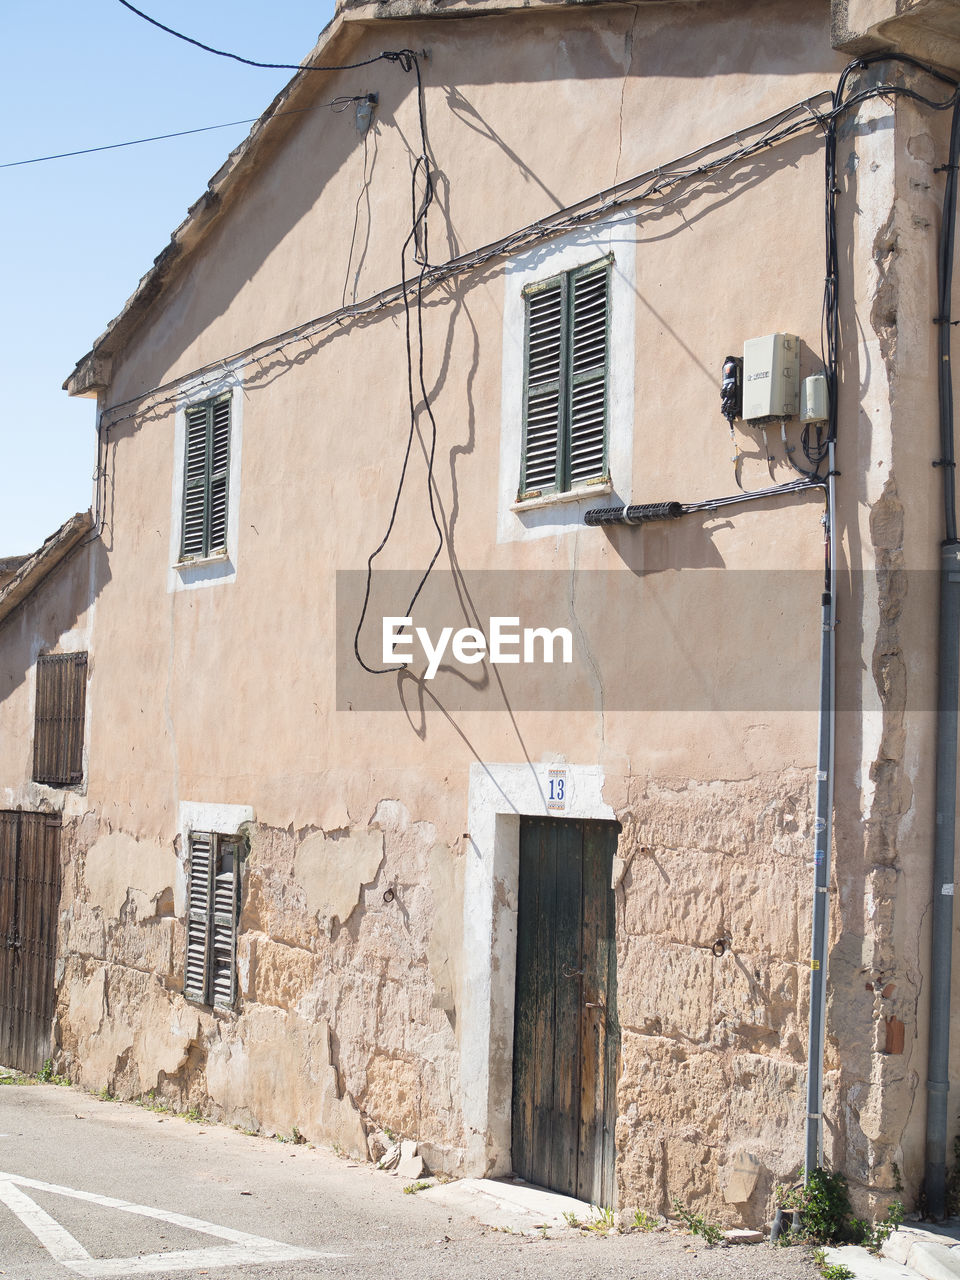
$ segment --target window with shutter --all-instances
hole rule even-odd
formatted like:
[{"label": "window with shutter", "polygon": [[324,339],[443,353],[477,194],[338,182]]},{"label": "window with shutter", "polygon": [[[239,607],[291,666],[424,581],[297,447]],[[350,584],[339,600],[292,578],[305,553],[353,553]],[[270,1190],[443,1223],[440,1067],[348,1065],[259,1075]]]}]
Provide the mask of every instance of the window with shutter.
[{"label": "window with shutter", "polygon": [[231,398],[230,393],[187,407],[185,414],[185,455],[182,523],[180,558],[186,560],[206,557],[226,550],[230,437]]},{"label": "window with shutter", "polygon": [[523,452],[518,500],[565,492],[581,485],[607,482],[607,402],[609,331],[609,285],[612,256],[530,285],[524,290],[525,316]]},{"label": "window with shutter", "polygon": [[33,780],[50,785],[71,786],[83,781],[83,748],[87,661],[87,654],[83,652],[40,656],[37,661],[37,669],[33,772]]},{"label": "window with shutter", "polygon": [[185,965],[184,994],[197,1002],[225,1008],[233,1007],[236,999],[236,948],[239,911],[239,874],[241,855],[240,837],[195,831],[189,836],[190,850],[186,959]]}]

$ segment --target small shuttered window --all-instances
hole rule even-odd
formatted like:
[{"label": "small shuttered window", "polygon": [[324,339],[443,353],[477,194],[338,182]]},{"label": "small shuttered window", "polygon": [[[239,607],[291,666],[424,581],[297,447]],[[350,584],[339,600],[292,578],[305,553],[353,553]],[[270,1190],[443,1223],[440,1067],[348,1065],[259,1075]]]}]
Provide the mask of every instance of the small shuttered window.
[{"label": "small shuttered window", "polygon": [[239,876],[242,842],[241,837],[194,831],[190,835],[189,892],[184,992],[187,997],[204,1004],[232,1008],[236,1000],[236,946],[240,899]]},{"label": "small shuttered window", "polygon": [[230,393],[189,407],[185,410],[185,456],[182,525],[180,559],[189,559],[205,557],[226,549],[230,437],[231,398]]},{"label": "small shuttered window", "polygon": [[607,416],[609,345],[609,286],[612,257],[607,258],[527,287],[524,291],[525,315],[523,459],[518,497],[522,499],[566,491],[583,484],[607,481]]},{"label": "small shuttered window", "polygon": [[83,781],[83,752],[84,718],[88,654],[84,652],[39,656],[37,666],[33,775],[34,781],[50,785],[71,786]]}]

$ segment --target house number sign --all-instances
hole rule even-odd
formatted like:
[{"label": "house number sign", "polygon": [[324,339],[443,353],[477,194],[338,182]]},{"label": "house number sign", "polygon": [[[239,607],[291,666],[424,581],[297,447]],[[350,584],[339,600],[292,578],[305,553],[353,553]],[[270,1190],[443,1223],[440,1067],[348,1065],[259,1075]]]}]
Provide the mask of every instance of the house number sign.
[{"label": "house number sign", "polygon": [[547,807],[549,812],[560,813],[566,812],[568,797],[568,781],[566,768],[553,768],[548,771]]}]

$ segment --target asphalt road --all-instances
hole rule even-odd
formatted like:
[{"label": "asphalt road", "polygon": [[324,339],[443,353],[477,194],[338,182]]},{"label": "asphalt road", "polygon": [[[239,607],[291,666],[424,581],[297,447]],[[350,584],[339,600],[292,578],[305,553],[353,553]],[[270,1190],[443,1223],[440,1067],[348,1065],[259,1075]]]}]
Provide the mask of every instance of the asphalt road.
[{"label": "asphalt road", "polygon": [[548,1276],[553,1280],[815,1280],[818,1272],[802,1249],[778,1250],[766,1245],[708,1249],[688,1235],[668,1232],[614,1236],[585,1235],[565,1227],[527,1237],[484,1226],[463,1212],[432,1203],[428,1193],[404,1194],[400,1179],[319,1149],[245,1135],[233,1130],[96,1098],[69,1087],[7,1084],[0,1087],[0,1280],[69,1280],[76,1275],[94,1277],[149,1275],[165,1280],[204,1276],[209,1280],[302,1280],[306,1277],[393,1280],[525,1278]]}]

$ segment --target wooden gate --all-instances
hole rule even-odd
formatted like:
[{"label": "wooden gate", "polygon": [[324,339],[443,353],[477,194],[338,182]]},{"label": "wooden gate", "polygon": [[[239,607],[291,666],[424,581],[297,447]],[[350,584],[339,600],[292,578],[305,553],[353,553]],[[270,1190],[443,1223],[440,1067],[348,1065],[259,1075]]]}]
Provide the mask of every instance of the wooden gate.
[{"label": "wooden gate", "polygon": [[611,879],[619,825],[612,822],[522,818],[521,823],[513,1093],[512,1161],[514,1173],[526,1180],[599,1205],[615,1206],[614,1157],[615,1095],[620,1036],[616,1010],[616,958],[614,902]]},{"label": "wooden gate", "polygon": [[26,1072],[38,1072],[49,1055],[54,1008],[57,929],[60,894],[60,815],[0,810],[0,1064]]}]

